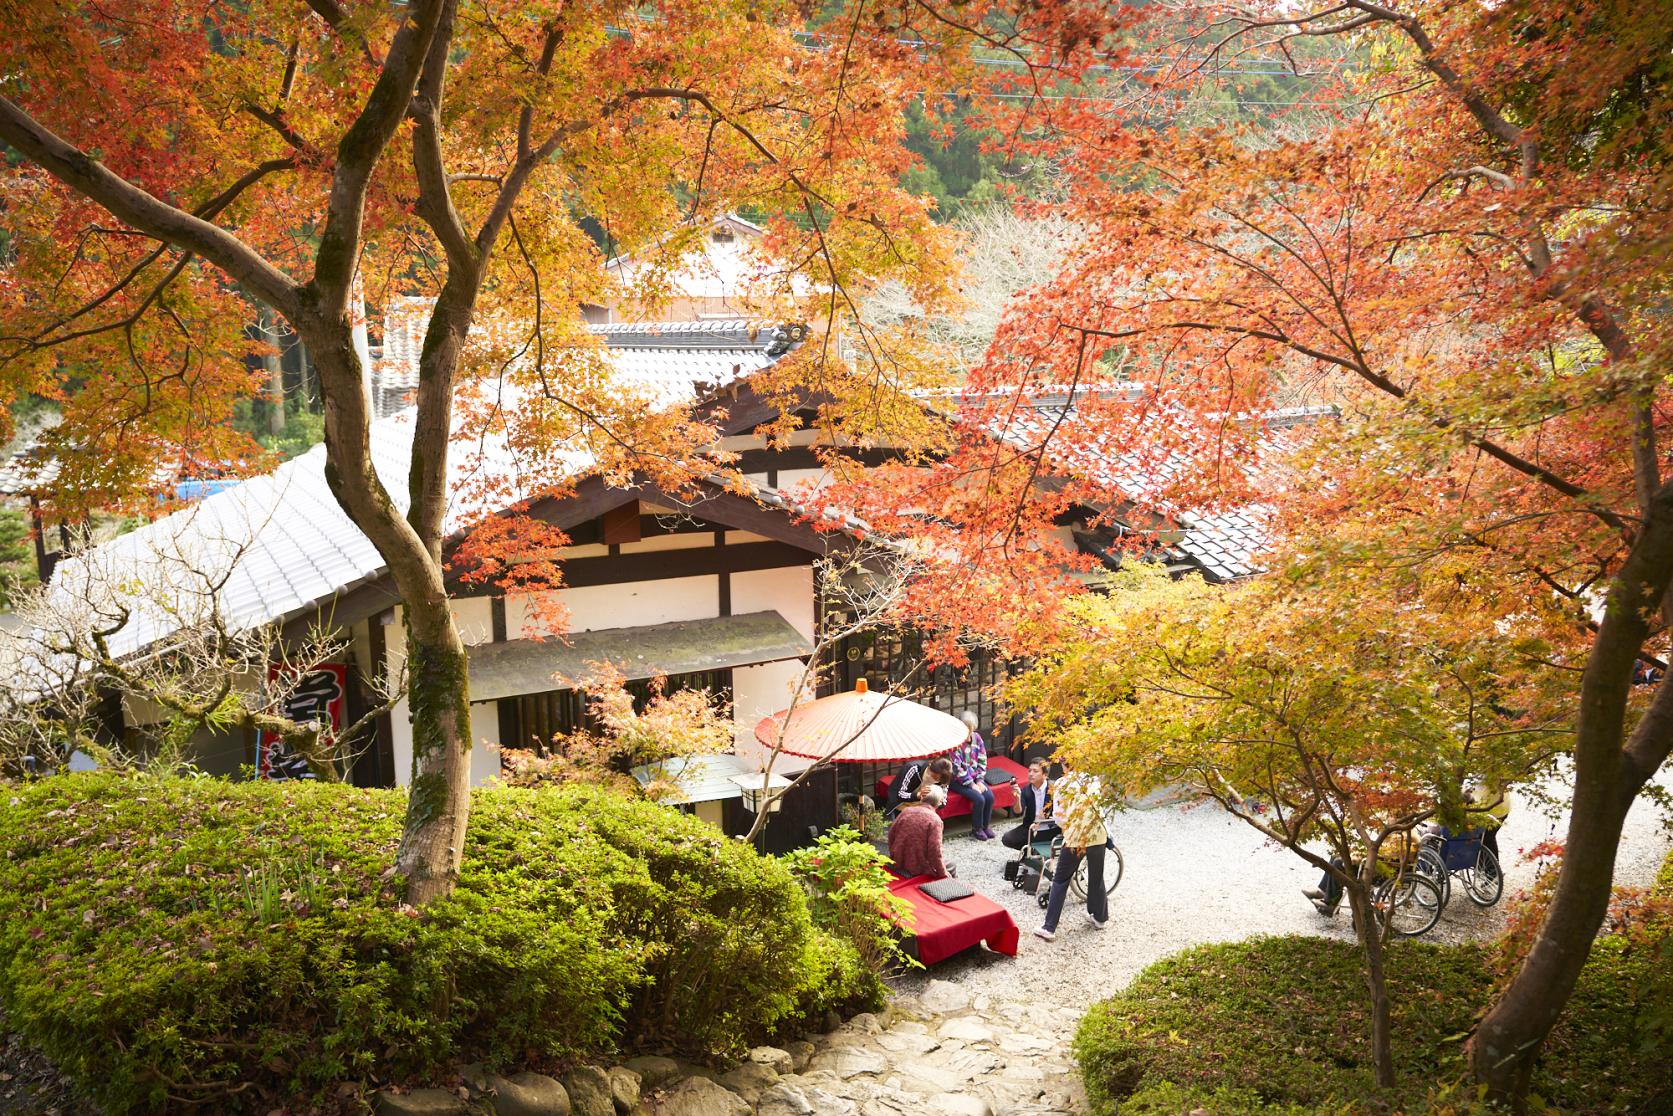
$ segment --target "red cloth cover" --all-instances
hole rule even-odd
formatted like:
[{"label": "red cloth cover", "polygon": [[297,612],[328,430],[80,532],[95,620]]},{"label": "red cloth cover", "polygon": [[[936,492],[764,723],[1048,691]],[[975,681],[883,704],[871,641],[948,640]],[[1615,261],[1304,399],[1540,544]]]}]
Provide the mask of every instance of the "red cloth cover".
[{"label": "red cloth cover", "polygon": [[[1027,784],[1028,769],[1005,756],[989,756],[989,769],[1007,772],[1015,778],[1018,785]],[[937,812],[945,821],[971,814],[971,804],[967,799],[949,790],[948,803]],[[1016,800],[1016,791],[1011,783],[991,785],[995,800],[994,805],[996,810],[1013,808],[1019,805]],[[878,778],[874,788],[878,802],[887,803],[889,789],[895,779],[892,773]]]},{"label": "red cloth cover", "polygon": [[933,965],[982,941],[997,953],[1015,957],[1020,937],[1018,926],[1007,910],[979,893],[945,904],[919,891],[919,885],[934,881],[929,876],[916,876],[889,884],[889,890],[912,907],[919,960],[926,966]]}]

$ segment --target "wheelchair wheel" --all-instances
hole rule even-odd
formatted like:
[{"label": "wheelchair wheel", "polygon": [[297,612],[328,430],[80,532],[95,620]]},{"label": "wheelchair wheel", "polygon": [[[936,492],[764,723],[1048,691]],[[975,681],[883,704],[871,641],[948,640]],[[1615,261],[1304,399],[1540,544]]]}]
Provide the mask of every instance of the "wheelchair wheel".
[{"label": "wheelchair wheel", "polygon": [[1502,873],[1497,860],[1489,849],[1481,847],[1474,865],[1461,873],[1466,893],[1471,902],[1480,907],[1487,908],[1497,903],[1502,896],[1504,886]]},{"label": "wheelchair wheel", "polygon": [[1373,903],[1380,920],[1385,922],[1395,936],[1414,937],[1426,933],[1435,926],[1439,919],[1442,905],[1439,890],[1431,879],[1416,872],[1412,872],[1379,885],[1373,894]]},{"label": "wheelchair wheel", "polygon": [[1450,874],[1445,865],[1442,855],[1431,847],[1424,847],[1418,854],[1413,870],[1428,879],[1434,884],[1440,895],[1440,906],[1444,909],[1450,901]]},{"label": "wheelchair wheel", "polygon": [[[1120,850],[1112,845],[1106,845],[1103,874],[1106,897],[1113,894],[1121,879],[1124,869],[1124,863]],[[1087,899],[1087,879],[1088,867],[1083,857],[1070,883],[1070,893],[1076,900],[1083,901]]]}]

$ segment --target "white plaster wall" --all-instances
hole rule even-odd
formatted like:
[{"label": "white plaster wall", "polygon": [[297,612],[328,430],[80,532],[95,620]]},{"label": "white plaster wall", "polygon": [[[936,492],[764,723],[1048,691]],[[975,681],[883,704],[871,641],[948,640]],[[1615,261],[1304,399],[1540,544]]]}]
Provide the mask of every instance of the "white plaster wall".
[{"label": "white plaster wall", "polygon": [[[570,631],[578,632],[717,617],[720,585],[715,574],[692,577],[560,590],[557,596],[570,612]],[[731,574],[732,610],[734,614],[776,610],[806,639],[814,639],[813,571],[810,565]],[[753,727],[760,718],[787,706],[804,669],[799,659],[739,669],[734,672],[734,723],[740,753],[764,763],[765,753],[754,740]],[[472,781],[475,786],[499,774],[498,710],[495,702],[473,703]],[[467,645],[489,642],[492,634],[491,600],[485,597],[451,602]],[[401,786],[410,783],[412,736],[409,705],[404,698],[391,712],[392,741],[397,781]],[[529,595],[509,595],[506,600],[508,637],[530,636]],[[398,670],[405,657],[405,634],[398,608],[394,609],[394,621],[384,629],[390,671]],[[781,756],[774,770],[796,772],[807,763]],[[741,531],[732,534],[758,539]]]},{"label": "white plaster wall", "polygon": [[[735,752],[746,761],[758,767],[764,766],[770,757],[771,750],[760,744],[754,734],[754,728],[762,718],[789,706],[796,688],[804,679],[805,663],[801,660],[788,660],[735,669],[733,673]],[[773,765],[774,772],[794,774],[811,765],[809,761],[781,755]]]},{"label": "white plaster wall", "polygon": [[[473,746],[471,756],[471,785],[479,785],[499,775],[499,729],[497,705],[494,701],[471,704]],[[410,707],[404,696],[390,712],[391,739],[396,783],[400,786],[410,785],[413,741]],[[491,635],[491,606],[488,598],[470,598],[451,602],[466,645],[489,642]],[[384,628],[388,668],[392,673],[400,670],[405,658],[405,633],[398,605],[393,611],[394,621]]]},{"label": "white plaster wall", "polygon": [[797,566],[735,573],[731,574],[731,609],[734,616],[769,610],[779,612],[794,629],[811,643],[814,639],[814,582],[812,565]]},{"label": "white plaster wall", "polygon": [[492,642],[492,602],[490,597],[470,597],[450,600],[450,605],[463,642],[467,647]]},{"label": "white plaster wall", "polygon": [[[719,584],[716,574],[689,577],[563,589],[557,592],[559,602],[568,609],[568,632],[579,632],[709,618],[718,616]],[[506,596],[508,637],[516,638],[551,634],[550,628],[530,611],[531,595],[519,594]]]},{"label": "white plaster wall", "polygon": [[[735,751],[743,758],[763,765],[771,752],[755,740],[754,727],[762,717],[790,706],[795,687],[803,681],[804,663],[800,659],[735,669],[734,676]],[[813,567],[797,566],[731,574],[732,611],[734,615],[776,610],[803,638],[814,641]],[[794,773],[808,766],[808,762],[781,755],[774,765],[774,771]]]},{"label": "white plaster wall", "polygon": [[778,472],[779,490],[799,489],[803,491],[818,491],[830,483],[831,475],[828,470],[819,468],[809,469],[785,469]]},{"label": "white plaster wall", "polygon": [[718,829],[723,828],[723,804],[718,801],[708,801],[695,804],[694,809],[696,817]]},{"label": "white plaster wall", "polygon": [[740,530],[727,530],[724,537],[726,545],[735,545],[771,541],[767,536]]},{"label": "white plaster wall", "polygon": [[474,743],[471,755],[471,785],[479,786],[499,777],[501,770],[498,702],[471,703],[472,732]]},{"label": "white plaster wall", "polygon": [[[391,740],[395,779],[398,786],[410,785],[411,778],[412,748],[412,734],[409,702],[405,696],[390,711]],[[389,623],[383,627],[389,676],[394,678],[406,659],[405,634],[400,605],[391,610]],[[372,623],[380,622],[379,617],[374,617]]]}]

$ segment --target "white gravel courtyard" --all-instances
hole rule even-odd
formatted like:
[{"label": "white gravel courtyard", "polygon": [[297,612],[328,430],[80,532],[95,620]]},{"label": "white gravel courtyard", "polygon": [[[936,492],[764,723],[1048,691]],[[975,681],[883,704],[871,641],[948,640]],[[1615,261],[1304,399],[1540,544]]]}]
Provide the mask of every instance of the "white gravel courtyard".
[{"label": "white gravel courtyard", "polygon": [[[1111,900],[1109,926],[1100,932],[1087,925],[1082,907],[1067,906],[1053,943],[1033,936],[1044,916],[1034,897],[1015,890],[1002,876],[1003,863],[1016,854],[998,841],[979,842],[970,837],[967,820],[948,825],[945,847],[961,878],[1010,910],[1022,931],[1021,948],[1014,960],[977,948],[899,981],[902,991],[916,991],[930,979],[957,982],[972,994],[1014,999],[1025,972],[1038,964],[1059,1005],[1082,1008],[1121,989],[1149,963],[1192,945],[1236,940],[1260,934],[1310,933],[1352,940],[1345,905],[1333,921],[1318,914],[1300,892],[1317,884],[1319,874],[1294,854],[1269,844],[1248,825],[1211,804],[1132,809],[1119,816],[1114,837],[1125,860],[1125,872]],[[1532,882],[1536,868],[1518,854],[1553,835],[1551,818],[1522,798],[1513,796],[1513,812],[1499,838],[1507,873],[1506,899],[1485,912],[1469,902],[1458,885],[1438,925],[1424,940],[1455,941],[1489,937],[1500,928],[1510,896]],[[1629,816],[1617,865],[1616,884],[1641,885],[1650,882],[1671,844],[1656,806],[1641,799]],[[995,817],[995,832],[1003,833],[1016,822]],[[1566,826],[1566,815],[1554,834],[1560,837]]]}]

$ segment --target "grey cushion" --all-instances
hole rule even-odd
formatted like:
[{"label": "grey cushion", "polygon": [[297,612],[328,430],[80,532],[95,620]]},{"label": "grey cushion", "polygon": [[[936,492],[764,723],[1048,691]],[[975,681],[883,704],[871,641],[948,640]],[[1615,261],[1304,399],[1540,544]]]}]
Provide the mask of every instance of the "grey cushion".
[{"label": "grey cushion", "polygon": [[920,885],[919,890],[930,897],[941,902],[949,902],[976,894],[974,889],[968,885],[955,879],[948,878]]},{"label": "grey cushion", "polygon": [[985,774],[985,782],[989,785],[1000,785],[1013,781],[1013,775],[1006,771],[989,768]]}]

